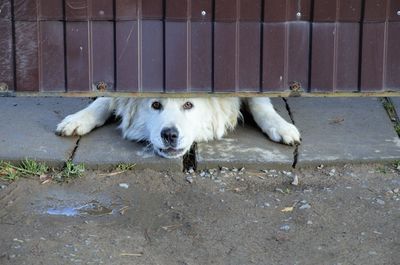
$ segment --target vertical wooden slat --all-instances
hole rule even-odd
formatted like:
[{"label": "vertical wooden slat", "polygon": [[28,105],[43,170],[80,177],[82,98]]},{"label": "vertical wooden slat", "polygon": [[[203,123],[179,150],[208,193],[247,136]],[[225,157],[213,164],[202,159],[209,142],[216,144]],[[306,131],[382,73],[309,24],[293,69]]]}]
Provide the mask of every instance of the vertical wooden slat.
[{"label": "vertical wooden slat", "polygon": [[113,0],[89,0],[87,1],[91,1],[91,8],[89,12],[90,15],[90,19],[95,20],[110,20],[114,19]]},{"label": "vertical wooden slat", "polygon": [[39,56],[40,66],[40,87],[42,91],[56,91],[60,92],[65,91],[65,72],[64,65],[65,67],[64,47],[64,39],[63,22],[55,21],[42,21],[40,24],[40,42],[39,40],[40,48]]},{"label": "vertical wooden slat", "polygon": [[306,21],[310,20],[311,4],[311,0],[264,0],[264,22],[274,22],[295,21]]},{"label": "vertical wooden slat", "polygon": [[291,22],[288,24],[289,28],[288,43],[287,68],[288,82],[288,86],[294,82],[298,82],[306,92],[309,87],[309,79],[308,81],[309,70],[307,66],[309,61],[310,34],[310,30],[309,23],[305,22]]},{"label": "vertical wooden slat", "polygon": [[239,59],[238,72],[239,83],[238,85],[239,91],[247,92],[254,91],[259,91],[260,87],[260,46],[261,42],[260,37],[260,26],[258,22],[241,22],[239,28],[239,48],[237,56],[239,56],[238,61]]},{"label": "vertical wooden slat", "polygon": [[385,32],[385,23],[365,23],[363,26],[362,55],[363,54],[361,62],[361,89],[364,91],[373,91],[382,90],[384,81],[383,74],[384,76],[385,52],[386,39]]},{"label": "vertical wooden slat", "polygon": [[190,4],[189,0],[171,0],[166,2],[165,41],[165,88],[166,92],[178,92],[187,91],[190,81],[190,76],[188,56],[190,56],[190,48],[189,46],[191,34],[191,23],[188,21]]},{"label": "vertical wooden slat", "polygon": [[192,22],[191,49],[190,67],[191,71],[191,80],[190,87],[191,91],[202,92],[211,92],[212,88],[212,29],[211,22],[201,22],[195,21]]},{"label": "vertical wooden slat", "polygon": [[62,20],[64,19],[63,14],[63,0],[38,0],[40,8],[39,13],[39,19],[42,20]]},{"label": "vertical wooden slat", "polygon": [[142,23],[140,46],[141,56],[140,62],[141,68],[140,87],[143,92],[163,92],[164,84],[164,70],[163,63],[164,65],[163,29],[163,22],[159,21],[147,20],[143,20]]},{"label": "vertical wooden slat", "polygon": [[88,22],[66,22],[66,39],[67,73],[67,79],[68,91],[91,91],[91,86],[90,81],[91,79],[89,75],[90,71],[89,66],[89,49]]},{"label": "vertical wooden slat", "polygon": [[362,0],[318,0],[314,2],[314,13],[313,22],[324,22],[343,21],[351,22],[360,21],[361,15],[361,4]]},{"label": "vertical wooden slat", "polygon": [[264,92],[271,91],[284,91],[287,87],[287,75],[285,74],[285,70],[286,62],[285,64],[286,44],[286,35],[285,33],[286,23],[264,23],[263,28],[263,57],[262,61],[263,65],[262,82],[262,89]]},{"label": "vertical wooden slat", "polygon": [[11,15],[12,17],[11,10],[11,0],[0,0],[0,21],[3,20],[11,20]]},{"label": "vertical wooden slat", "polygon": [[391,90],[396,89],[398,92],[400,89],[400,49],[400,22],[393,22],[388,25],[387,61],[387,68],[385,84],[385,88]]},{"label": "vertical wooden slat", "polygon": [[308,22],[285,22],[281,23],[277,23],[264,23],[263,73],[262,78],[263,91],[279,91],[288,90],[291,83],[296,82],[300,83],[305,90],[309,87],[308,80],[308,73],[309,41],[310,31]]},{"label": "vertical wooden slat", "polygon": [[138,1],[142,1],[140,0],[115,0],[115,12],[116,20],[136,20],[137,18]]},{"label": "vertical wooden slat", "polygon": [[14,90],[14,61],[13,54],[12,31],[12,25],[10,20],[0,19],[0,36],[2,36],[0,39],[0,85],[3,89]]},{"label": "vertical wooden slat", "polygon": [[138,21],[117,21],[116,24],[116,88],[117,91],[127,91],[134,92],[138,91],[138,74],[139,76],[138,67]]},{"label": "vertical wooden slat", "polygon": [[87,20],[88,14],[88,0],[65,0],[65,12],[66,20],[69,21],[82,21]]},{"label": "vertical wooden slat", "polygon": [[388,3],[389,0],[365,0],[364,22],[382,22],[386,20],[387,7]]},{"label": "vertical wooden slat", "polygon": [[37,11],[38,0],[14,0],[14,17],[16,21],[36,21],[38,16]]},{"label": "vertical wooden slat", "polygon": [[107,84],[107,91],[114,91],[114,29],[113,22],[103,21],[94,21],[90,22],[91,40],[91,59],[90,63],[91,63],[90,69],[92,70],[92,89],[96,87],[100,82]]},{"label": "vertical wooden slat", "polygon": [[39,91],[38,50],[38,26],[37,22],[33,22],[17,21],[15,24],[15,31],[16,63],[16,91]]}]

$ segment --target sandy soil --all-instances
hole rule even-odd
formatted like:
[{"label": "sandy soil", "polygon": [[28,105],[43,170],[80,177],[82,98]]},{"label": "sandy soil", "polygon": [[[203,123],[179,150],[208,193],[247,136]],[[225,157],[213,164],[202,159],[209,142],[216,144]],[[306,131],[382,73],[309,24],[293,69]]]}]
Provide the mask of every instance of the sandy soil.
[{"label": "sandy soil", "polygon": [[[209,264],[353,264],[400,264],[400,171],[388,166],[376,165],[346,165],[333,167],[316,168],[285,172],[275,170],[257,171],[226,169],[188,174],[180,173],[156,172],[151,170],[133,171],[111,176],[106,172],[94,171],[86,172],[85,176],[64,184],[53,183],[41,184],[37,178],[21,179],[13,183],[0,182],[0,264],[159,264],[163,265],[174,264],[184,265]],[[291,184],[295,175],[300,179],[297,186]]]}]

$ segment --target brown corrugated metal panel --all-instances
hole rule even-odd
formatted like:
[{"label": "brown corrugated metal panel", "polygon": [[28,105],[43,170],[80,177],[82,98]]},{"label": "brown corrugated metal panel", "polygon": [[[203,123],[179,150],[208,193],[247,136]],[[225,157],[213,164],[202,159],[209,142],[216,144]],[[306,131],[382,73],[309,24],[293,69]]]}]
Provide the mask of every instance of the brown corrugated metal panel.
[{"label": "brown corrugated metal panel", "polygon": [[4,19],[5,20],[11,20],[12,15],[11,12],[11,0],[0,0],[0,21]]},{"label": "brown corrugated metal panel", "polygon": [[11,21],[4,20],[0,20],[0,36],[2,36],[0,39],[0,90],[14,90],[14,63],[13,53],[12,30],[12,25]]},{"label": "brown corrugated metal panel", "polygon": [[192,20],[199,21],[211,21],[213,16],[213,0],[191,0],[191,16]]},{"label": "brown corrugated metal panel", "polygon": [[263,62],[262,91],[266,92],[279,91],[283,91],[288,89],[292,83],[296,82],[300,84],[306,91],[308,87],[308,76],[309,40],[309,24],[305,22],[285,22],[283,23],[264,23]]},{"label": "brown corrugated metal panel", "polygon": [[386,35],[385,37],[385,23],[365,23],[363,26],[362,55],[361,74],[361,86],[363,90],[367,91],[382,90],[384,85],[384,80],[383,76],[384,72],[385,56]]},{"label": "brown corrugated metal panel", "polygon": [[381,22],[386,20],[387,16],[388,5],[390,0],[365,0],[365,8],[364,21],[367,22]]},{"label": "brown corrugated metal panel", "polygon": [[309,21],[311,17],[311,0],[264,0],[264,21],[269,22],[274,22],[295,21]]},{"label": "brown corrugated metal panel", "polygon": [[393,22],[388,25],[387,57],[386,66],[387,64],[386,75],[386,80],[385,84],[387,89],[395,89],[400,90],[400,22]]},{"label": "brown corrugated metal panel", "polygon": [[92,72],[92,89],[97,87],[101,90],[113,91],[115,88],[114,79],[115,81],[114,70],[114,27],[113,22],[105,21],[94,21],[90,23],[91,41],[91,59],[90,63]]},{"label": "brown corrugated metal panel", "polygon": [[16,21],[27,21],[48,20],[63,20],[63,0],[14,0],[14,17]]},{"label": "brown corrugated metal panel", "polygon": [[38,23],[34,22],[16,21],[15,24],[15,45],[16,49],[15,53],[16,59],[16,91],[39,91],[38,47]]},{"label": "brown corrugated metal panel", "polygon": [[143,19],[163,19],[164,15],[164,1],[166,0],[143,0],[141,1],[142,9],[142,15]]},{"label": "brown corrugated metal panel", "polygon": [[190,66],[190,90],[198,92],[212,92],[212,28],[211,23],[207,22],[192,22],[191,25],[192,28],[191,33],[191,41],[190,45],[191,49]]},{"label": "brown corrugated metal panel", "polygon": [[358,87],[358,81],[359,27],[359,23],[315,23],[313,27],[311,80],[310,83],[311,91],[322,91],[326,92],[343,91],[357,91]]},{"label": "brown corrugated metal panel", "polygon": [[119,0],[115,0],[115,12],[116,20],[135,20],[137,19],[138,5],[138,1],[140,2],[140,0]]},{"label": "brown corrugated metal panel", "polygon": [[138,92],[138,74],[139,76],[138,67],[138,21],[120,21],[116,23],[116,90],[119,91]]},{"label": "brown corrugated metal panel", "polygon": [[389,12],[388,16],[390,21],[400,21],[400,1],[398,0],[391,0],[390,5]]},{"label": "brown corrugated metal panel", "polygon": [[76,21],[97,20],[112,20],[114,17],[113,5],[113,0],[65,0],[65,9],[66,19],[69,21]]},{"label": "brown corrugated metal panel", "polygon": [[359,22],[361,18],[361,11],[362,5],[361,7],[362,0],[314,0],[314,13],[313,22],[331,22],[335,21],[350,22]]},{"label": "brown corrugated metal panel", "polygon": [[215,0],[215,20],[221,22],[226,22],[239,20],[242,21],[260,21],[261,17],[261,6],[262,0]]},{"label": "brown corrugated metal panel", "polygon": [[14,16],[15,20],[20,21],[36,21],[38,16],[37,12],[38,8],[38,3],[36,3],[40,0],[14,0]]},{"label": "brown corrugated metal panel", "polygon": [[40,40],[39,55],[40,87],[42,91],[61,92],[66,90],[65,83],[65,74],[64,39],[63,22],[57,21],[40,21],[40,31],[39,36]]},{"label": "brown corrugated metal panel", "polygon": [[68,91],[91,91],[90,77],[89,54],[89,49],[88,22],[66,22],[66,49],[67,71],[67,79]]},{"label": "brown corrugated metal panel", "polygon": [[149,20],[144,20],[142,23],[142,27],[141,32],[139,35],[141,39],[139,42],[141,54],[141,58],[139,59],[139,63],[141,71],[139,77],[139,85],[140,91],[157,92],[163,92],[164,88],[164,62],[163,27],[163,22],[159,21]]}]

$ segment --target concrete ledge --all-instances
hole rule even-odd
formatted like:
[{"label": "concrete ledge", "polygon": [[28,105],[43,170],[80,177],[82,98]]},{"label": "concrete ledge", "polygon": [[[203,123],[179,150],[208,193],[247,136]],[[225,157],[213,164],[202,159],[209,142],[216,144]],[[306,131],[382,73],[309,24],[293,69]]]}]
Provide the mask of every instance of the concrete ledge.
[{"label": "concrete ledge", "polygon": [[400,141],[393,128],[392,124],[379,100],[374,98],[289,98],[288,101],[295,123],[301,132],[303,141],[299,148],[298,166],[303,166],[323,164],[346,163],[354,163],[388,161],[400,158]]},{"label": "concrete ledge", "polygon": [[[214,168],[220,166],[235,167],[239,168],[241,167],[261,169],[270,167],[279,168],[291,168],[293,161],[293,157],[294,147],[288,146],[270,141],[255,124],[250,117],[245,118],[245,125],[239,125],[236,130],[230,133],[220,141],[214,141],[207,143],[198,143],[196,155],[198,169]],[[286,107],[282,99],[273,99],[272,101],[276,109],[286,120],[291,121],[287,112]]]},{"label": "concrete ledge", "polygon": [[113,167],[118,164],[123,163],[136,164],[136,169],[150,168],[156,170],[173,170],[182,171],[183,167],[183,163],[182,159],[167,159],[157,156],[151,151],[146,150],[145,144],[128,141],[122,138],[121,132],[117,129],[117,124],[113,123],[94,130],[89,134],[82,137],[80,141],[73,160],[74,163],[84,163],[87,167],[91,168],[108,169]]},{"label": "concrete ledge", "polygon": [[65,116],[87,106],[89,99],[45,98],[0,98],[1,113],[0,118],[0,160],[14,162],[18,162],[27,158],[34,159],[38,161],[45,162],[51,166],[56,167],[60,167],[69,157],[74,148],[78,138],[74,137],[68,138],[56,136],[54,133],[56,126]]}]

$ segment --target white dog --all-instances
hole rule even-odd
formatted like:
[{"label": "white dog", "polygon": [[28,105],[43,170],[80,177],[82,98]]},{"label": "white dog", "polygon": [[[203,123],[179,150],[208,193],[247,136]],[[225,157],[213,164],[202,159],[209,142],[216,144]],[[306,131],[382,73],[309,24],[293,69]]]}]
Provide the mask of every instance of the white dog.
[{"label": "white dog", "polygon": [[147,141],[151,143],[156,153],[163,157],[172,158],[184,155],[190,148],[193,142],[207,141],[222,138],[226,132],[233,129],[241,116],[240,109],[242,99],[246,103],[258,126],[274,141],[292,145],[300,142],[300,134],[297,128],[283,119],[274,109],[269,98],[248,98],[244,99],[234,98],[193,98],[189,99],[167,98],[150,99],[146,98],[98,98],[86,108],[74,114],[68,116],[58,125],[56,130],[57,134],[65,136],[87,134],[96,127],[103,125],[112,114],[122,117],[120,126],[125,139],[139,141]]}]

